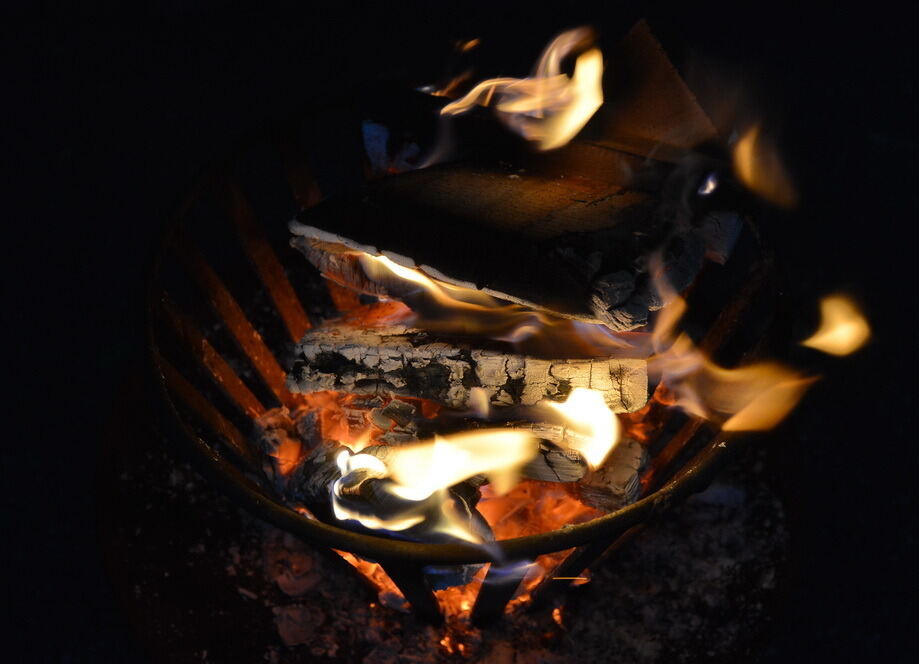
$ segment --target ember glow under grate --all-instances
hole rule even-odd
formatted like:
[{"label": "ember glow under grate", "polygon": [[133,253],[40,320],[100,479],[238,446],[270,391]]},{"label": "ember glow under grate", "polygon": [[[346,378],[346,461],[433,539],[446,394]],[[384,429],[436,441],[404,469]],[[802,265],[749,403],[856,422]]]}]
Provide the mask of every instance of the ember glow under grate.
[{"label": "ember glow under grate", "polygon": [[[737,348],[732,339],[768,339],[771,290],[769,259],[748,219],[733,211],[686,208],[686,228],[672,222],[657,193],[627,190],[620,182],[558,177],[556,165],[590,152],[607,166],[598,173],[618,173],[631,156],[588,144],[574,144],[550,162],[522,159],[522,168],[473,159],[371,182],[355,197],[340,197],[314,208],[320,191],[295,138],[284,135],[267,145],[279,180],[290,183],[290,206],[303,209],[293,226],[293,244],[319,271],[309,273],[302,254],[277,251],[262,230],[241,181],[239,160],[219,169],[188,198],[156,265],[150,289],[152,351],[166,399],[185,430],[190,449],[215,481],[256,515],[299,537],[334,550],[377,588],[382,602],[434,622],[484,625],[524,606],[543,606],[564,587],[589,581],[591,565],[690,494],[703,488],[747,439],[736,433],[770,428],[791,410],[812,380],[773,363],[726,369],[710,359],[725,354],[734,363],[757,354],[756,343]],[[501,263],[492,246],[467,262],[437,255],[445,239],[413,227],[411,208],[459,217],[482,210],[466,202],[497,191],[502,200],[530,200],[529,191],[560,190],[523,213],[512,203],[491,206],[498,247],[510,237],[512,253]],[[866,339],[867,328],[852,308],[829,301],[824,311],[826,326],[807,342],[831,352],[854,345],[839,341],[841,326]],[[539,257],[548,242],[558,251],[535,271],[555,287],[535,288],[517,271],[531,246]],[[496,108],[507,115],[527,96],[506,81],[488,93],[507,96]],[[633,254],[611,258],[593,248],[621,244],[628,230]],[[207,302],[216,321],[209,329],[193,319],[196,303]],[[719,185],[711,174],[690,189],[706,197]],[[552,270],[577,265],[564,289]],[[693,178],[675,168],[663,183]],[[387,238],[391,214],[404,229]],[[695,335],[680,329],[689,311]],[[481,265],[492,276],[478,288]],[[740,179],[757,178],[748,168]]]}]

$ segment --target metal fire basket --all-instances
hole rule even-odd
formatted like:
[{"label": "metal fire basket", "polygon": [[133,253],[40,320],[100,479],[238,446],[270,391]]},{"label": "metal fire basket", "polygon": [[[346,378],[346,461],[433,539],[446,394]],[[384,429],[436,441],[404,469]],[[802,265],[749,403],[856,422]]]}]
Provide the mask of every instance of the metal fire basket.
[{"label": "metal fire basket", "polygon": [[[148,298],[149,342],[155,379],[161,389],[164,405],[181,427],[180,442],[204,474],[230,498],[256,516],[318,547],[341,550],[379,562],[419,617],[435,623],[443,619],[436,599],[425,578],[424,566],[474,564],[498,562],[480,548],[462,543],[421,543],[356,532],[300,514],[283,503],[264,476],[247,434],[253,420],[270,407],[293,404],[284,384],[286,353],[317,320],[310,299],[328,299],[316,286],[322,281],[284,241],[283,228],[275,239],[268,236],[266,219],[281,227],[298,208],[318,203],[320,187],[334,194],[335,180],[327,175],[331,168],[340,182],[357,183],[368,170],[361,149],[345,164],[332,144],[355,146],[356,111],[343,114],[352,127],[343,136],[304,136],[304,127],[316,126],[315,116],[293,120],[277,131],[259,134],[231,156],[208,169],[186,197],[170,222],[150,273]],[[728,435],[675,410],[652,404],[659,425],[648,447],[651,460],[642,478],[643,496],[635,503],[591,521],[540,534],[497,541],[503,564],[532,559],[544,554],[574,549],[533,592],[533,606],[542,606],[598,560],[622,546],[639,531],[691,495],[704,489],[722,468],[746,446],[751,437]],[[769,263],[749,221],[743,231],[751,250],[737,250],[726,266],[740,286],[716,306],[700,346],[711,354],[726,346],[738,328],[762,329],[762,302],[770,302]],[[472,610],[472,622],[481,625],[498,620],[523,579],[496,568],[489,569]],[[326,159],[308,154],[305,143],[326,147]],[[303,280],[313,279],[313,291],[304,293]],[[697,283],[689,302],[705,285]],[[211,319],[202,323],[202,311]]]}]

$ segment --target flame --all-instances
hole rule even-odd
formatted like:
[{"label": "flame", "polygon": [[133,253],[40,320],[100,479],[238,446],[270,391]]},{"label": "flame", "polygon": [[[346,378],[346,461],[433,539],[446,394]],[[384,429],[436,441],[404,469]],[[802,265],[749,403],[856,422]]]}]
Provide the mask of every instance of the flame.
[{"label": "flame", "polygon": [[584,435],[571,447],[580,452],[591,468],[599,468],[619,440],[620,428],[618,420],[606,403],[602,392],[585,388],[574,388],[565,402],[561,403],[544,401],[543,405],[562,415],[567,424]]},{"label": "flame", "polygon": [[487,475],[496,491],[504,494],[516,484],[517,469],[528,461],[536,452],[536,439],[527,432],[495,429],[478,431],[441,438],[435,437],[434,442],[402,447],[395,450],[389,466],[392,478],[398,483],[393,492],[410,501],[424,499],[440,488],[446,488],[477,474]]},{"label": "flame", "polygon": [[641,347],[645,335],[641,333],[617,333],[601,324],[594,324],[563,318],[500,300],[473,288],[450,284],[427,275],[421,268],[405,266],[384,255],[357,253],[358,261],[370,281],[387,284],[394,281],[418,285],[417,291],[399,294],[417,314],[413,319],[403,318],[403,322],[428,330],[448,334],[481,336],[513,344],[522,352],[535,355],[550,353],[564,346],[566,356],[571,358],[584,357],[640,356],[645,352]]},{"label": "flame", "polygon": [[531,77],[522,79],[506,77],[486,80],[476,85],[463,97],[445,106],[440,113],[444,115],[457,115],[467,112],[477,104],[489,105],[496,96],[495,108],[500,119],[513,130],[529,140],[536,142],[539,150],[551,150],[565,145],[577,134],[603,103],[602,85],[603,59],[599,49],[591,48],[577,57],[571,77],[561,72],[561,64],[564,58],[593,41],[593,31],[583,27],[560,33],[543,51]]},{"label": "flame", "polygon": [[782,163],[775,146],[767,139],[761,136],[759,125],[752,125],[734,145],[733,154],[734,170],[738,177],[751,191],[779,207],[790,208],[796,205],[798,196]]},{"label": "flame", "polygon": [[482,41],[478,38],[474,38],[465,41],[461,41],[457,43],[457,50],[464,53],[472,50],[479,46]]},{"label": "flame", "polygon": [[816,333],[800,344],[826,353],[839,356],[848,355],[863,346],[871,337],[871,330],[866,320],[856,305],[844,295],[833,295],[822,298],[820,304],[821,322]]},{"label": "flame", "polygon": [[[368,528],[398,531],[405,530],[426,521],[431,530],[475,543],[483,541],[454,510],[446,492],[447,488],[476,475],[485,474],[497,493],[507,493],[516,483],[520,468],[538,452],[537,439],[529,433],[504,429],[493,429],[433,438],[434,440],[392,448],[385,461],[369,454],[353,454],[343,451],[337,459],[342,475],[332,486],[333,508],[337,519],[356,519]],[[342,497],[351,473],[363,471],[363,477],[390,480],[381,490],[410,504],[395,515],[385,518],[358,512],[344,504]],[[425,502],[433,498],[435,509]]]},{"label": "flame", "polygon": [[675,334],[676,327],[687,309],[686,301],[674,292],[664,277],[659,257],[653,260],[652,274],[657,288],[666,304],[660,313],[651,337],[656,353],[648,361],[649,374],[659,375],[664,386],[673,396],[675,405],[698,417],[720,423],[723,431],[745,431],[764,430],[774,427],[791,412],[815,378],[803,376],[794,370],[775,363],[758,363],[732,369],[721,367],[710,360],[685,333]]}]

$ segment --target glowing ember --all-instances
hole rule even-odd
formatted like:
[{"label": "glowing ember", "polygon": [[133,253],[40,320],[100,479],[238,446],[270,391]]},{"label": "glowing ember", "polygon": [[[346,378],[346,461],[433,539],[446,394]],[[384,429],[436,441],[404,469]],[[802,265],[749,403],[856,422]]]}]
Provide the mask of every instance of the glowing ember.
[{"label": "glowing ember", "polygon": [[[401,592],[379,564],[365,560],[349,552],[336,550],[334,551],[351,565],[374,586],[377,591],[382,603],[393,609],[404,610],[406,601]],[[374,608],[376,603],[371,603],[369,607]]]},{"label": "glowing ember", "polygon": [[467,112],[476,105],[490,105],[493,100],[498,116],[507,126],[529,140],[536,142],[539,150],[550,150],[567,144],[581,129],[603,103],[602,85],[603,59],[599,49],[590,48],[577,57],[573,73],[570,77],[561,71],[561,63],[569,55],[583,49],[593,41],[593,32],[586,28],[579,28],[559,34],[544,50],[531,77],[522,79],[503,77],[484,81],[475,86],[467,95],[443,107],[442,115],[455,115]]},{"label": "glowing ember", "polygon": [[821,323],[814,335],[803,341],[802,345],[835,355],[842,356],[849,354],[860,348],[869,340],[871,333],[868,323],[855,304],[843,295],[834,295],[823,298],[820,303]]},{"label": "glowing ember", "polygon": [[562,607],[557,607],[553,609],[552,614],[553,619],[559,626],[563,626],[562,613]]}]

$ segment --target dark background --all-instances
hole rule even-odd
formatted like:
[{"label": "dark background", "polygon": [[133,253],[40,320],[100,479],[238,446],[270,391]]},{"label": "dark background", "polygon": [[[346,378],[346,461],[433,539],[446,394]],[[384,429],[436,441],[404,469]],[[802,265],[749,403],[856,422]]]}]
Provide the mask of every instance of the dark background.
[{"label": "dark background", "polygon": [[294,3],[229,15],[215,2],[167,2],[129,16],[98,8],[8,11],[4,22],[4,151],[10,195],[4,222],[4,323],[7,420],[14,423],[3,444],[5,569],[5,646],[13,661],[144,661],[144,655],[117,608],[97,550],[95,518],[96,442],[126,377],[143,371],[143,276],[165,218],[197,172],[247,134],[329,93],[358,88],[383,76],[426,82],[439,74],[453,39],[481,37],[484,45],[509,40],[489,53],[510,75],[524,72],[547,39],[564,28],[590,22],[607,35],[622,34],[635,19],[645,15],[678,65],[716,62],[760,103],[776,132],[804,202],[794,215],[776,215],[772,232],[783,239],[778,258],[794,290],[789,301],[814,302],[820,294],[844,288],[862,300],[876,332],[872,344],[856,357],[823,366],[827,377],[772,439],[793,538],[792,580],[763,661],[801,661],[824,654],[842,661],[910,661],[915,654],[916,452],[913,433],[917,424],[912,372],[917,299],[915,283],[916,112],[915,38],[910,20],[875,2],[848,13],[711,3],[681,3],[680,9],[624,3],[558,5],[551,9],[492,3],[378,3],[371,6]]}]

